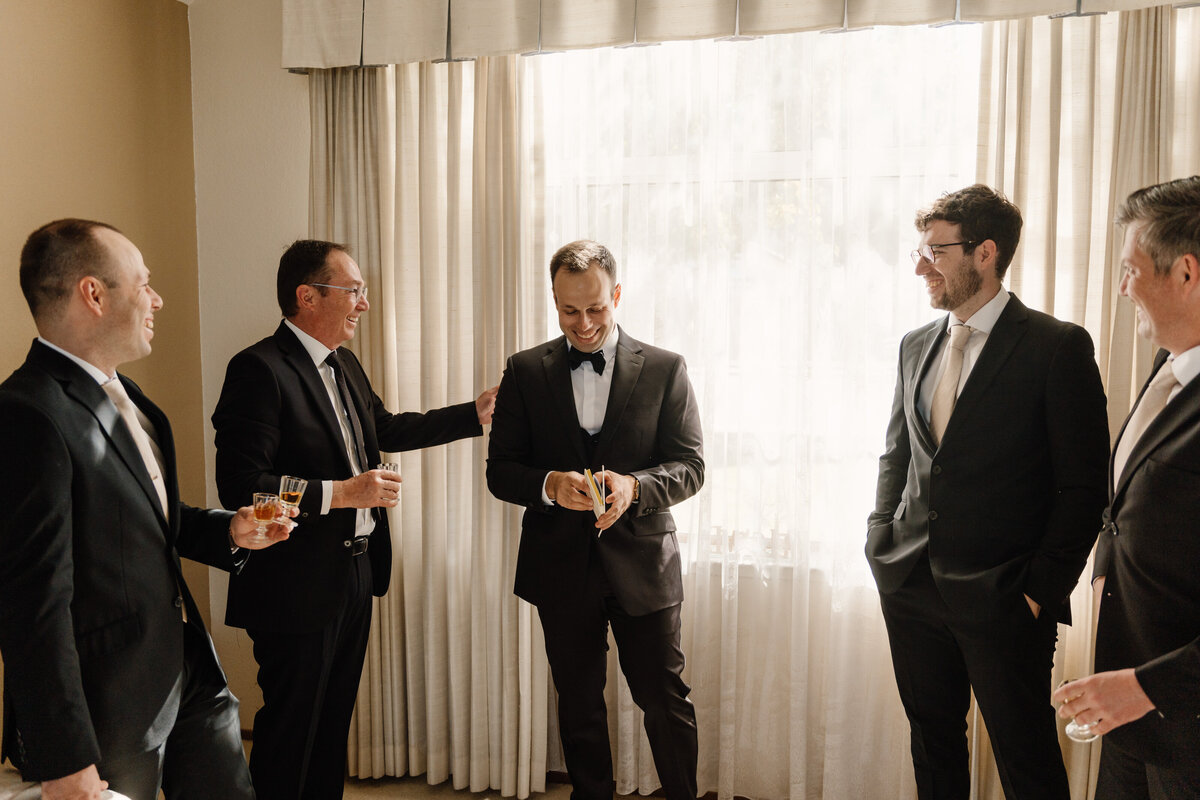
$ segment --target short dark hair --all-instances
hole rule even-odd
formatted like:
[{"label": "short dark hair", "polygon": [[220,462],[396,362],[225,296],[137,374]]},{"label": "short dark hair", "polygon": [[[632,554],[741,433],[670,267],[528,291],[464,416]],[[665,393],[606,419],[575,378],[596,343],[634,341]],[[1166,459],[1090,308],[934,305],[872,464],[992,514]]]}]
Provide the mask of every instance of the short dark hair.
[{"label": "short dark hair", "polygon": [[1144,223],[1138,235],[1138,246],[1153,259],[1156,273],[1165,275],[1180,257],[1190,254],[1200,258],[1200,176],[1192,176],[1146,187],[1131,193],[1118,211],[1116,223],[1123,227],[1137,223]]},{"label": "short dark hair", "polygon": [[563,246],[556,251],[550,261],[550,278],[552,287],[556,275],[561,268],[571,272],[586,272],[592,263],[596,263],[610,275],[614,289],[617,284],[616,262],[611,252],[603,245],[591,240],[578,240]]},{"label": "short dark hair", "polygon": [[[301,285],[327,282],[332,274],[332,268],[326,263],[330,252],[338,251],[349,254],[349,248],[341,244],[318,240],[297,240],[281,255],[277,276],[277,299],[284,317],[289,318],[298,312],[296,290]],[[324,287],[317,287],[321,294],[326,294]]]},{"label": "short dark hair", "polygon": [[1020,210],[1001,193],[983,184],[976,184],[954,192],[945,194],[928,209],[918,212],[915,222],[917,230],[923,232],[937,219],[959,225],[962,238],[974,244],[964,246],[964,252],[969,253],[980,243],[989,239],[996,243],[997,249],[996,273],[998,278],[1003,279],[1017,248],[1023,223]]},{"label": "short dark hair", "polygon": [[45,224],[29,235],[22,249],[19,270],[20,286],[34,318],[53,312],[71,292],[73,286],[84,277],[94,276],[110,287],[115,284],[113,266],[103,245],[94,236],[94,229],[104,228],[120,233],[116,228],[105,223],[82,219],[66,218]]}]

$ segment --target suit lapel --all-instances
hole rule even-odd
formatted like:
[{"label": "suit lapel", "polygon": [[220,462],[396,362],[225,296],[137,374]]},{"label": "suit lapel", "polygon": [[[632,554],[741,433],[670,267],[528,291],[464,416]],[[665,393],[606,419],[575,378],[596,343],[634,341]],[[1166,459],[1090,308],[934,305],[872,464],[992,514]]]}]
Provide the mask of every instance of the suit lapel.
[{"label": "suit lapel", "polygon": [[[1130,452],[1122,474],[1119,479],[1112,475],[1113,464],[1111,457],[1109,462],[1110,482],[1116,481],[1113,494],[1114,500],[1124,491],[1132,475],[1146,458],[1163,444],[1177,428],[1194,419],[1200,412],[1200,379],[1194,379],[1181,389],[1152,421]],[[1166,360],[1166,351],[1160,351],[1155,361],[1155,366],[1137,398],[1139,404],[1150,381]],[[1123,436],[1129,420],[1128,416],[1120,432]],[[1136,410],[1136,403],[1129,416]]]},{"label": "suit lapel", "polygon": [[985,395],[987,390],[1027,330],[1028,310],[1013,294],[989,335],[978,358],[973,366],[954,407],[943,438],[949,437],[954,429],[970,416],[971,412]]},{"label": "suit lapel", "polygon": [[602,427],[599,436],[596,449],[596,461],[602,462],[602,456],[612,440],[640,376],[645,359],[640,353],[641,345],[620,331],[611,384]]},{"label": "suit lapel", "polygon": [[937,449],[927,422],[919,411],[919,400],[922,385],[936,360],[934,355],[939,352],[941,340],[946,337],[946,323],[945,318],[927,332],[921,350],[908,400],[915,422],[915,427],[920,436],[920,444],[930,453]]},{"label": "suit lapel", "polygon": [[310,404],[330,436],[333,451],[338,453],[348,470],[352,469],[339,423],[325,383],[309,353],[286,324],[282,322],[274,335],[285,362],[294,370],[305,393],[309,396]]},{"label": "suit lapel", "polygon": [[550,348],[542,360],[544,374],[551,398],[563,427],[562,435],[577,455],[577,463],[586,464],[586,454],[583,447],[581,428],[578,417],[566,353],[567,349],[565,337],[561,338],[551,344]]},{"label": "suit lapel", "polygon": [[[133,437],[116,408],[94,378],[73,362],[53,350],[35,342],[29,358],[48,373],[62,385],[64,393],[92,416],[108,441],[115,460],[121,463],[124,469],[146,497],[160,522],[165,536],[170,527],[163,514],[157,494]],[[122,379],[127,391],[141,401],[140,406],[149,402],[129,381]],[[155,409],[160,418],[162,413]]]}]

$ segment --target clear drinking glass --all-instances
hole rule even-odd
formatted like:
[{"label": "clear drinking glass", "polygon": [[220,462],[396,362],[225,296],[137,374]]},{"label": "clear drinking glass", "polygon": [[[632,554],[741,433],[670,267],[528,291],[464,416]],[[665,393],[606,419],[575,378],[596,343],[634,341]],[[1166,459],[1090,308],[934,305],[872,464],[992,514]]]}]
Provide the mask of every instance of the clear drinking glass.
[{"label": "clear drinking glass", "polygon": [[[1100,734],[1094,731],[1094,724],[1085,724],[1079,723],[1073,718],[1067,722],[1063,732],[1073,741],[1081,743],[1089,743],[1094,741],[1100,737]],[[1059,686],[1059,688],[1072,682],[1069,680],[1064,680]]]},{"label": "clear drinking glass", "polygon": [[291,476],[285,475],[281,477],[279,493],[280,503],[287,508],[297,508],[307,487],[307,480]]},{"label": "clear drinking glass", "polygon": [[268,493],[254,493],[253,498],[253,510],[258,529],[254,536],[255,542],[264,543],[271,539],[266,534],[267,525],[281,515],[282,509],[279,495]]}]

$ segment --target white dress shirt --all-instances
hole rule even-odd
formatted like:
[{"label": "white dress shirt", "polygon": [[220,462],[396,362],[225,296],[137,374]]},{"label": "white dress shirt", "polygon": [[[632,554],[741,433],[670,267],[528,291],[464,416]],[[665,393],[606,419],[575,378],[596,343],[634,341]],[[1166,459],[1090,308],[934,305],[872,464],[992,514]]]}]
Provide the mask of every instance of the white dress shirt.
[{"label": "white dress shirt", "polygon": [[1190,381],[1194,380],[1200,373],[1200,345],[1180,354],[1173,359],[1173,372],[1180,385],[1174,388],[1168,398],[1168,403],[1176,397]]},{"label": "white dress shirt", "polygon": [[[313,360],[315,366],[322,379],[339,425],[344,445],[354,475],[358,475],[370,468],[358,463],[357,451],[347,415],[337,385],[333,368],[325,361],[333,351],[286,319],[283,321],[295,335]],[[356,537],[368,536],[376,526],[370,509],[357,509]],[[320,514],[327,515],[331,509],[333,480],[321,480],[322,494]]]},{"label": "white dress shirt", "polygon": [[[967,320],[959,320],[953,312],[949,313],[946,319],[946,330],[957,324],[965,324],[973,329],[964,348],[962,369],[955,397],[960,394],[992,330],[1010,298],[1010,293],[1002,288],[995,296]],[[946,368],[949,337],[945,337],[940,347],[940,353],[936,356],[937,362],[928,372],[922,384],[918,397],[918,410],[925,421],[929,422],[933,395],[940,379]]]},{"label": "white dress shirt", "polygon": [[[598,433],[603,426],[612,379],[615,369],[615,359],[620,332],[615,323],[600,350],[605,358],[605,368],[602,374],[597,374],[590,363],[584,363],[570,371],[575,406],[580,427],[592,435]],[[551,505],[553,501],[546,492],[548,473],[543,482],[542,499],[544,504]],[[581,469],[590,465],[579,465]],[[568,341],[568,351],[572,349]]]}]

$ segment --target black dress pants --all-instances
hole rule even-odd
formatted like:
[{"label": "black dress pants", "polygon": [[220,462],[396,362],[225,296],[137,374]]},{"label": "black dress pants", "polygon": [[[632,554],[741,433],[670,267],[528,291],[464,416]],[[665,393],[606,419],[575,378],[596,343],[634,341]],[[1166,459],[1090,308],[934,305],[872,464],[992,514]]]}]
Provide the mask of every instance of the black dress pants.
[{"label": "black dress pants", "polygon": [[185,624],[184,645],[184,667],[180,677],[180,705],[168,739],[154,750],[102,762],[97,766],[101,778],[108,781],[111,789],[136,800],[156,800],[160,787],[167,800],[209,800],[216,797],[232,800],[255,800],[243,750],[237,700],[230,691],[212,656],[207,637],[193,625]]},{"label": "black dress pants", "polygon": [[369,559],[364,555],[348,557],[351,574],[347,592],[333,621],[320,631],[300,635],[248,629],[259,668],[258,679],[265,703],[255,717],[250,767],[258,800],[337,800],[343,796],[349,728],[364,663],[372,611],[372,582]]},{"label": "black dress pants", "polygon": [[973,689],[987,727],[1006,799],[1011,800],[1069,800],[1069,789],[1057,736],[1057,723],[1051,700],[1050,674],[1057,631],[1056,621],[1045,611],[1035,619],[1022,594],[997,600],[997,606],[985,609],[949,609],[934,583],[927,556],[923,556],[903,586],[894,594],[880,594],[900,696],[910,723],[912,755],[920,800],[967,800],[970,794],[966,718]]},{"label": "black dress pants", "polygon": [[603,695],[606,680],[608,628],[611,623],[620,663],[635,702],[643,710],[646,732],[665,796],[670,800],[695,800],[697,793],[697,730],[693,706],[687,696],[691,690],[680,676],[685,663],[680,645],[680,605],[673,606],[642,616],[630,616],[608,590],[599,559],[593,557],[582,601],[538,606],[549,660],[558,695],[558,714],[560,733],[574,800],[610,800],[615,790],[605,702]]}]

